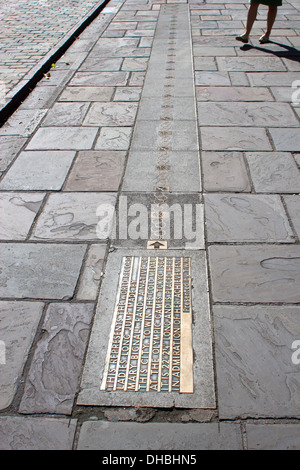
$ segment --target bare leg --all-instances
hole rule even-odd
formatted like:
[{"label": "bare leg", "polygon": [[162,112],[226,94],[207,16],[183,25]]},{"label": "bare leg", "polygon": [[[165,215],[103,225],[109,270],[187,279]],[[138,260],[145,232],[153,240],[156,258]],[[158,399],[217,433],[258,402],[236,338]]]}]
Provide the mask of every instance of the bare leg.
[{"label": "bare leg", "polygon": [[268,14],[267,19],[267,29],[265,34],[260,37],[259,41],[262,44],[269,42],[269,37],[276,18],[277,12],[277,7],[275,6],[269,6]]},{"label": "bare leg", "polygon": [[240,36],[236,37],[236,39],[240,41],[245,43],[248,42],[249,36],[252,29],[252,27],[255,21],[256,20],[259,3],[252,3],[249,8],[247,17],[246,26],[245,32]]}]

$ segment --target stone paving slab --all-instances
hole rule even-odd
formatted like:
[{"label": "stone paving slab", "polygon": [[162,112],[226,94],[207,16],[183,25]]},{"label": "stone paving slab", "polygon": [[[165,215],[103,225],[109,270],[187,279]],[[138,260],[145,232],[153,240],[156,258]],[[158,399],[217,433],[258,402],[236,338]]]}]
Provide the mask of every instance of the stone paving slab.
[{"label": "stone paving slab", "polygon": [[224,450],[228,449],[237,450],[242,448],[242,443],[241,432],[238,425],[235,424],[223,423],[219,425],[217,423],[193,424],[149,423],[144,424],[134,423],[108,423],[104,421],[86,421],[82,426],[79,438],[78,450],[155,450],[204,450],[215,449]]},{"label": "stone paving slab", "polygon": [[232,419],[238,417],[292,417],[299,418],[299,373],[298,366],[293,363],[291,358],[293,351],[291,346],[300,333],[300,328],[298,320],[299,312],[299,306],[239,306],[215,305],[213,309],[214,313],[216,349],[217,379],[217,386],[219,393],[220,416],[224,419]]},{"label": "stone paving slab", "polygon": [[1,340],[6,344],[5,359],[5,363],[0,364],[1,375],[0,382],[1,392],[0,405],[0,409],[6,409],[11,403],[18,386],[18,382],[21,377],[26,360],[42,314],[44,304],[41,302],[26,302],[0,301],[1,311],[1,318],[0,322],[1,332]]},{"label": "stone paving slab", "polygon": [[0,450],[72,450],[76,428],[77,420],[73,419],[71,420],[63,418],[39,417],[32,418],[12,417],[0,417]]},{"label": "stone paving slab", "polygon": [[246,427],[248,446],[249,450],[299,450],[300,446],[299,437],[299,424],[251,424],[247,424]]}]

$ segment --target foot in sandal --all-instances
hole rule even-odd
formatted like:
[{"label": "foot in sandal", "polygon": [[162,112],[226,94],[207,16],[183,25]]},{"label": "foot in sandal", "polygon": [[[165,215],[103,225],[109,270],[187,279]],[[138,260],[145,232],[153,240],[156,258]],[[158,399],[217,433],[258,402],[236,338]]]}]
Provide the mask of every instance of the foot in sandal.
[{"label": "foot in sandal", "polygon": [[265,34],[263,34],[259,39],[260,44],[264,44],[269,42],[269,35]]},{"label": "foot in sandal", "polygon": [[248,43],[249,42],[249,38],[246,34],[242,34],[242,35],[236,37],[236,40],[240,41],[244,43]]}]

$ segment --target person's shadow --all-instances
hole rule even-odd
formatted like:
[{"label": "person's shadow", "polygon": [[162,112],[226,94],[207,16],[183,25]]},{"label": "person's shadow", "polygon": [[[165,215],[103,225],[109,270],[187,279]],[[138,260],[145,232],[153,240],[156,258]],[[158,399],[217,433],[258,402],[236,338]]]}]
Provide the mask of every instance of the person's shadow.
[{"label": "person's shadow", "polygon": [[254,46],[250,44],[246,44],[241,47],[240,49],[244,51],[247,51],[253,49],[259,50],[276,56],[282,58],[286,58],[300,63],[300,51],[294,47],[284,44],[270,40],[267,42],[270,44],[275,44],[285,49],[286,50],[276,50],[276,51],[260,46]]}]

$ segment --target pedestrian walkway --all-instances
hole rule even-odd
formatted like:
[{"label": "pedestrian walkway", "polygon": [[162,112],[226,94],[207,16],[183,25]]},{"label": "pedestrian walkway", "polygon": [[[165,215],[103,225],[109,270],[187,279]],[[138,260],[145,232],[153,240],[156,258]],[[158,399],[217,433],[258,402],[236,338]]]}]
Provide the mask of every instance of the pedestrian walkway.
[{"label": "pedestrian walkway", "polygon": [[271,42],[262,46],[257,42],[265,27],[267,8],[261,5],[249,45],[242,45],[234,39],[244,28],[248,4],[236,0],[181,1],[111,0],[0,129],[1,270],[0,277],[1,314],[0,327],[0,449],[196,450],[203,449],[299,449],[300,307],[300,113],[300,2],[286,1],[279,11]]}]

